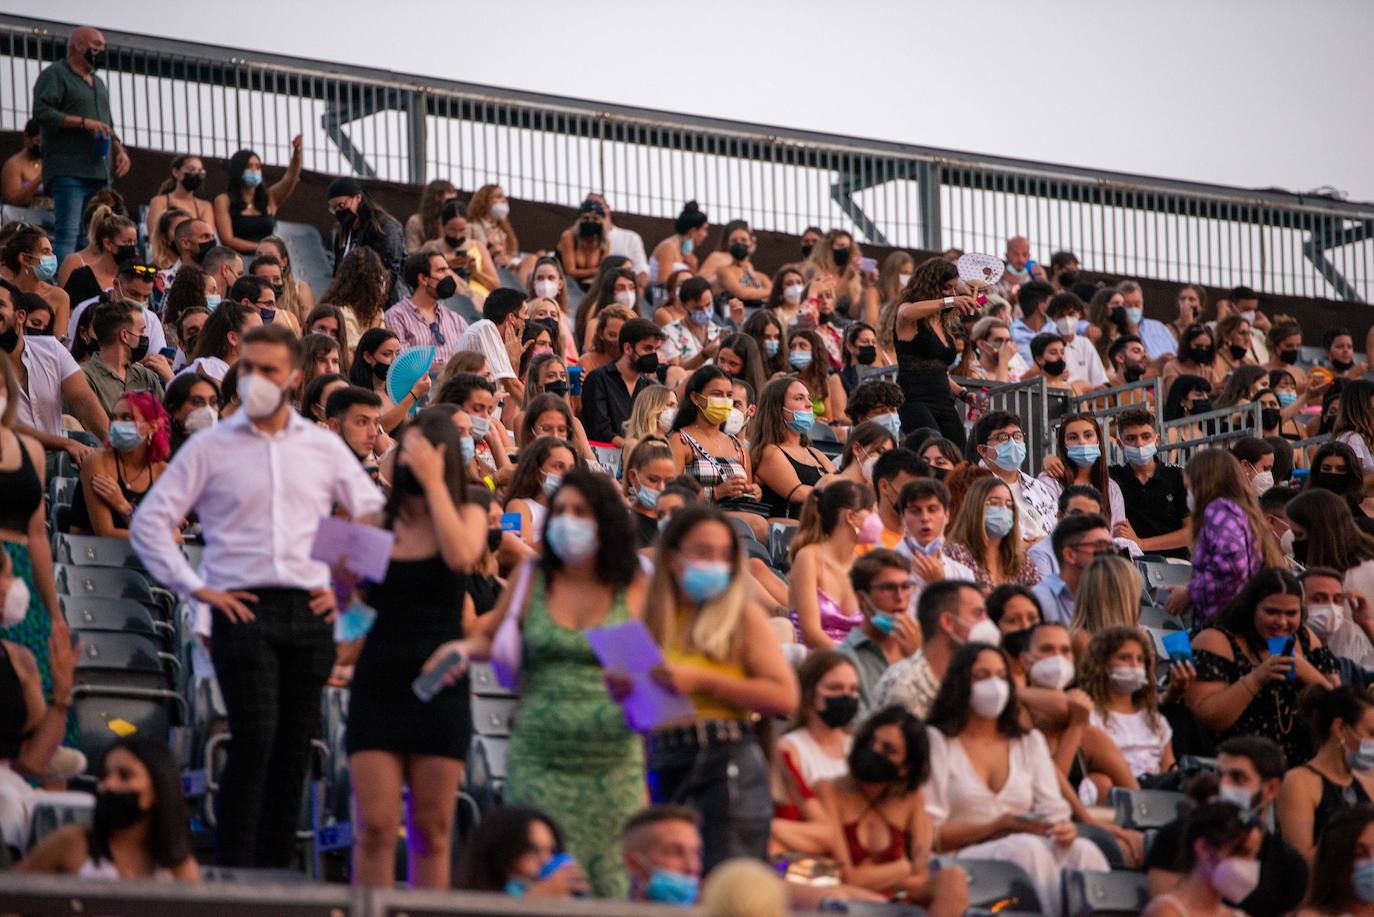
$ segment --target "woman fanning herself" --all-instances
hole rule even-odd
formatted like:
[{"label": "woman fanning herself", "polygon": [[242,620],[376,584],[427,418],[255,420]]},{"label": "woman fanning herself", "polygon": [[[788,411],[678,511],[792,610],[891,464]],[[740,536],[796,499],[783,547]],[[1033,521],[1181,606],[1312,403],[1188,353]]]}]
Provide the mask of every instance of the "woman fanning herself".
[{"label": "woman fanning herself", "polygon": [[877,711],[860,725],[848,755],[848,773],[820,784],[820,796],[833,827],[839,827],[842,841],[837,852],[848,883],[890,895],[903,894],[911,901],[925,906],[928,914],[962,915],[968,903],[967,878],[963,870],[953,866],[931,873],[930,864],[934,832],[922,789],[930,774],[929,740],[918,718],[895,704]]},{"label": "woman fanning herself", "polygon": [[749,601],[749,583],[744,552],[736,530],[719,510],[704,506],[689,506],[675,511],[660,540],[660,555],[646,607],[646,624],[665,654],[665,666],[656,674],[667,688],[690,699],[693,716],[657,728],[649,738],[649,784],[654,803],[682,803],[696,809],[702,818],[703,874],[732,856],[766,857],[772,811],[766,759],[753,730],[756,716],[773,717],[792,714],[798,703],[797,682],[762,611]]},{"label": "woman fanning herself", "polygon": [[1278,742],[1289,762],[1302,762],[1312,756],[1312,742],[1299,720],[1299,693],[1308,686],[1331,688],[1337,683],[1335,658],[1316,642],[1309,629],[1301,624],[1303,585],[1288,571],[1267,567],[1248,580],[1233,600],[1192,640],[1197,676],[1184,696],[1187,705],[1218,742],[1237,735],[1266,735]]},{"label": "woman fanning herself", "polygon": [[[565,830],[568,850],[584,868],[597,897],[625,897],[627,881],[615,840],[621,827],[644,803],[643,744],[626,726],[623,712],[608,694],[601,667],[585,635],[587,629],[624,623],[639,616],[647,584],[635,553],[633,524],[614,482],[604,474],[579,470],[569,473],[552,495],[542,540],[547,547],[541,559],[515,570],[497,607],[484,618],[482,632],[438,647],[425,665],[426,672],[436,669],[454,649],[467,658],[488,658],[493,638],[508,615],[516,615],[520,632],[521,702],[514,720],[504,801],[541,807]],[[766,623],[760,617],[761,633],[751,633],[750,646],[766,643],[787,671]],[[449,667],[444,683],[456,684],[465,666]],[[767,838],[767,788],[761,788]]]},{"label": "woman fanning herself", "polygon": [[811,649],[830,649],[864,621],[849,576],[857,546],[878,544],[883,523],[874,508],[874,493],[867,485],[840,480],[821,490],[813,490],[805,503],[799,528],[790,548],[792,563],[789,578],[789,590],[793,620],[799,639]]},{"label": "woman fanning herself", "polygon": [[412,887],[449,888],[453,801],[462,779],[472,732],[469,693],[465,680],[426,703],[419,700],[410,686],[428,657],[440,643],[463,637],[461,613],[471,571],[481,559],[487,540],[487,512],[466,500],[461,425],[467,427],[466,415],[438,408],[423,412],[403,431],[383,526],[396,535],[385,580],[365,587],[361,598],[378,613],[357,662],[353,678],[346,741],[356,809],[357,841],[354,848],[354,882],[365,885],[391,886],[395,872],[395,842],[400,826],[403,788],[408,787],[409,882]]}]

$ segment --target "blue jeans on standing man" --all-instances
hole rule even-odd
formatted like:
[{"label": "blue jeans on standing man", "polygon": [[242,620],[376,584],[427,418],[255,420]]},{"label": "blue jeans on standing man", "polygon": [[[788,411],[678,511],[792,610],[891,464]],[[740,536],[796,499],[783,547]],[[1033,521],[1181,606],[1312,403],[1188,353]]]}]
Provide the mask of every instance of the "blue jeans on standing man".
[{"label": "blue jeans on standing man", "polygon": [[66,176],[58,176],[45,180],[45,185],[53,200],[55,228],[53,242],[54,251],[60,264],[65,257],[83,246],[80,236],[82,214],[90,198],[110,185],[107,180],[94,179]]}]

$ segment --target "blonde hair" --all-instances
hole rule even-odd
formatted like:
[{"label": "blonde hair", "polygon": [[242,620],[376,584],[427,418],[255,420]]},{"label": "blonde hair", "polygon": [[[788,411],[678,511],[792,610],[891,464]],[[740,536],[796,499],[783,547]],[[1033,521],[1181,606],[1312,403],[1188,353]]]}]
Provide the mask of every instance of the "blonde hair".
[{"label": "blonde hair", "polygon": [[94,249],[101,250],[101,242],[106,239],[112,239],[126,229],[135,228],[135,224],[127,217],[120,215],[107,205],[101,205],[94,210],[90,219],[87,236],[89,247]]},{"label": "blonde hair", "polygon": [[654,384],[644,389],[635,397],[630,417],[626,424],[623,438],[638,440],[663,434],[658,425],[659,416],[673,394],[673,390],[666,386]]},{"label": "blonde hair", "polygon": [[789,912],[789,898],[785,882],[769,867],[755,860],[739,857],[724,862],[711,871],[703,887],[701,898],[702,917],[785,917]]},{"label": "blonde hair", "polygon": [[288,248],[285,239],[276,235],[268,235],[259,240],[259,245],[266,243],[276,249],[281,271],[283,284],[283,293],[277,300],[278,308],[286,309],[290,314],[295,315],[303,327],[308,313],[302,313],[303,303],[298,295],[297,282],[292,269]]},{"label": "blonde hair", "polygon": [[1073,615],[1069,626],[1070,634],[1086,631],[1094,634],[1111,627],[1137,628],[1140,615],[1140,600],[1144,586],[1143,578],[1133,563],[1116,554],[1099,554],[1083,571],[1074,598]]},{"label": "blonde hair", "polygon": [[[965,546],[972,554],[976,562],[985,567],[988,542],[984,521],[984,508],[992,490],[1000,486],[1010,491],[1005,482],[989,473],[987,477],[981,477],[968,488],[953,522],[946,533],[947,541]],[[1013,526],[1003,538],[999,550],[1001,569],[1004,580],[1014,580],[1018,578],[1026,561],[1020,530],[1019,508],[1012,498]]]},{"label": "blonde hair", "polygon": [[[661,647],[691,654],[700,654],[715,662],[728,662],[733,657],[742,636],[741,630],[750,595],[750,581],[745,564],[745,555],[738,534],[725,514],[715,507],[703,504],[686,506],[674,513],[660,540],[653,578],[650,584],[645,605],[645,624]],[[730,585],[720,596],[700,606],[685,625],[678,620],[678,611],[683,603],[670,560],[689,533],[699,525],[712,522],[722,525],[729,531],[734,550]]]}]

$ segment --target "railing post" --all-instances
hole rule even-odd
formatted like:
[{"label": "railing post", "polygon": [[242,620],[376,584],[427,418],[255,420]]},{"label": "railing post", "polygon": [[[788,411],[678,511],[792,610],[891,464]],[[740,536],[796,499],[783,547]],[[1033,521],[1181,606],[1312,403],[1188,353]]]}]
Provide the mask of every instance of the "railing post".
[{"label": "railing post", "polygon": [[407,115],[408,139],[408,180],[413,184],[424,185],[427,181],[427,108],[425,96],[420,92],[412,90],[405,95],[405,108]]},{"label": "railing post", "polygon": [[938,162],[918,161],[913,165],[918,184],[918,199],[921,236],[921,247],[929,251],[943,251],[942,232],[942,190],[943,168]]}]

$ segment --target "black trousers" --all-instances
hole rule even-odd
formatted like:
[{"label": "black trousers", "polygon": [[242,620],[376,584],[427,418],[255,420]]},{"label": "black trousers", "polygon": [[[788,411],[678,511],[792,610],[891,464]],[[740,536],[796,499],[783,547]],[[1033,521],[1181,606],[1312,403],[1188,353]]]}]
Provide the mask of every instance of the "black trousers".
[{"label": "black trousers", "polygon": [[293,862],[296,829],[312,741],[320,731],[322,690],[336,658],[331,626],[309,610],[309,593],[297,589],[249,588],[260,600],[252,607],[257,620],[234,623],[216,612],[211,638],[211,653],[226,708],[232,737],[217,803],[217,863],[237,867],[286,868]]}]

